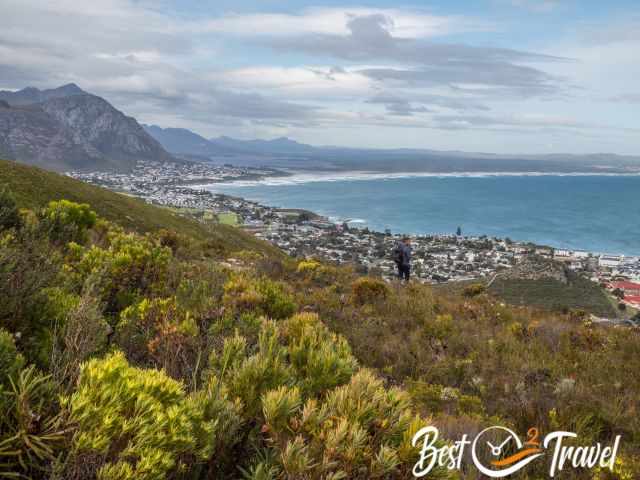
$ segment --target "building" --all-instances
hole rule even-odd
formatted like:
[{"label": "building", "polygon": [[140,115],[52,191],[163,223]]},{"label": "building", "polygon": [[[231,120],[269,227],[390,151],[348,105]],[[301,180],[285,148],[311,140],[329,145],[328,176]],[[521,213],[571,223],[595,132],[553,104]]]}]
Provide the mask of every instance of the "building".
[{"label": "building", "polygon": [[598,263],[600,267],[613,268],[619,267],[623,259],[622,257],[614,255],[601,255],[599,259]]},{"label": "building", "polygon": [[618,281],[609,283],[609,289],[614,290],[618,289],[622,291],[625,295],[625,299],[628,297],[636,297],[634,296],[640,297],[640,284],[632,282],[624,281]]},{"label": "building", "polygon": [[569,250],[565,249],[555,249],[554,252],[554,258],[558,260],[565,261],[567,261],[571,259],[573,255],[572,256],[573,252]]}]

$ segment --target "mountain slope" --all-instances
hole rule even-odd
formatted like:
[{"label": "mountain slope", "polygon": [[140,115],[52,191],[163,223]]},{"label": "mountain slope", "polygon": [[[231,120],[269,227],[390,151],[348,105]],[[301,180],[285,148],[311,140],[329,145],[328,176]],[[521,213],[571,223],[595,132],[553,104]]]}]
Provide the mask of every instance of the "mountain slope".
[{"label": "mountain slope", "polygon": [[55,170],[128,170],[140,159],[171,161],[176,160],[132,118],[125,115],[100,97],[85,93],[73,84],[58,89],[41,91],[29,88],[18,92],[4,92],[0,109],[0,156]]},{"label": "mountain slope", "polygon": [[206,226],[195,221],[178,215],[167,209],[150,205],[138,199],[106,190],[59,174],[5,160],[0,160],[0,185],[6,185],[16,198],[19,207],[36,209],[47,205],[49,201],[64,199],[80,203],[88,203],[102,217],[115,222],[128,229],[143,233],[166,229],[172,230],[207,243],[207,247],[223,255],[242,250],[256,251],[278,256],[283,255],[277,249],[236,228],[224,225]]}]

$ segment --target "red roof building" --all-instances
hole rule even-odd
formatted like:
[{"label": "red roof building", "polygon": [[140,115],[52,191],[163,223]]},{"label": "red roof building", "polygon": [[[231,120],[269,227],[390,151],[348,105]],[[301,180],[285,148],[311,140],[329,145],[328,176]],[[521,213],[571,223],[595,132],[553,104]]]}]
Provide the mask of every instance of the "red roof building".
[{"label": "red roof building", "polygon": [[609,286],[610,289],[613,290],[619,289],[623,291],[625,295],[625,297],[640,296],[640,284],[632,282],[624,281],[618,281],[616,282],[611,282]]},{"label": "red roof building", "polygon": [[632,295],[634,296],[629,295],[625,295],[624,302],[630,305],[635,308],[640,308],[640,295]]}]

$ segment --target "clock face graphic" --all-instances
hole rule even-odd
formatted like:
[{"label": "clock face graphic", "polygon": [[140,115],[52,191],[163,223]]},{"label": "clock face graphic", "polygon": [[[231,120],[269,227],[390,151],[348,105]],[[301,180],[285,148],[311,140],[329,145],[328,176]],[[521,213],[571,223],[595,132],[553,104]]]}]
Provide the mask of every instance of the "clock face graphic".
[{"label": "clock face graphic", "polygon": [[537,458],[543,455],[538,438],[538,429],[532,428],[527,432],[528,441],[523,443],[516,433],[506,427],[494,426],[481,431],[476,437],[472,445],[472,458],[477,468],[484,474],[492,478],[502,478],[517,472]]}]

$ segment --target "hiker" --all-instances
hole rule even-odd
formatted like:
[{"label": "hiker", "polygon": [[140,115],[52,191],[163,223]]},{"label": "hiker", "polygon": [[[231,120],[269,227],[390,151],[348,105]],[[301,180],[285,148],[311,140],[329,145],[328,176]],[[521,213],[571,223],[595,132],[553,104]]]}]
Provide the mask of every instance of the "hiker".
[{"label": "hiker", "polygon": [[394,249],[393,253],[393,257],[398,269],[398,276],[400,280],[409,281],[411,265],[411,241],[409,237],[404,237],[401,242],[398,243]]}]

